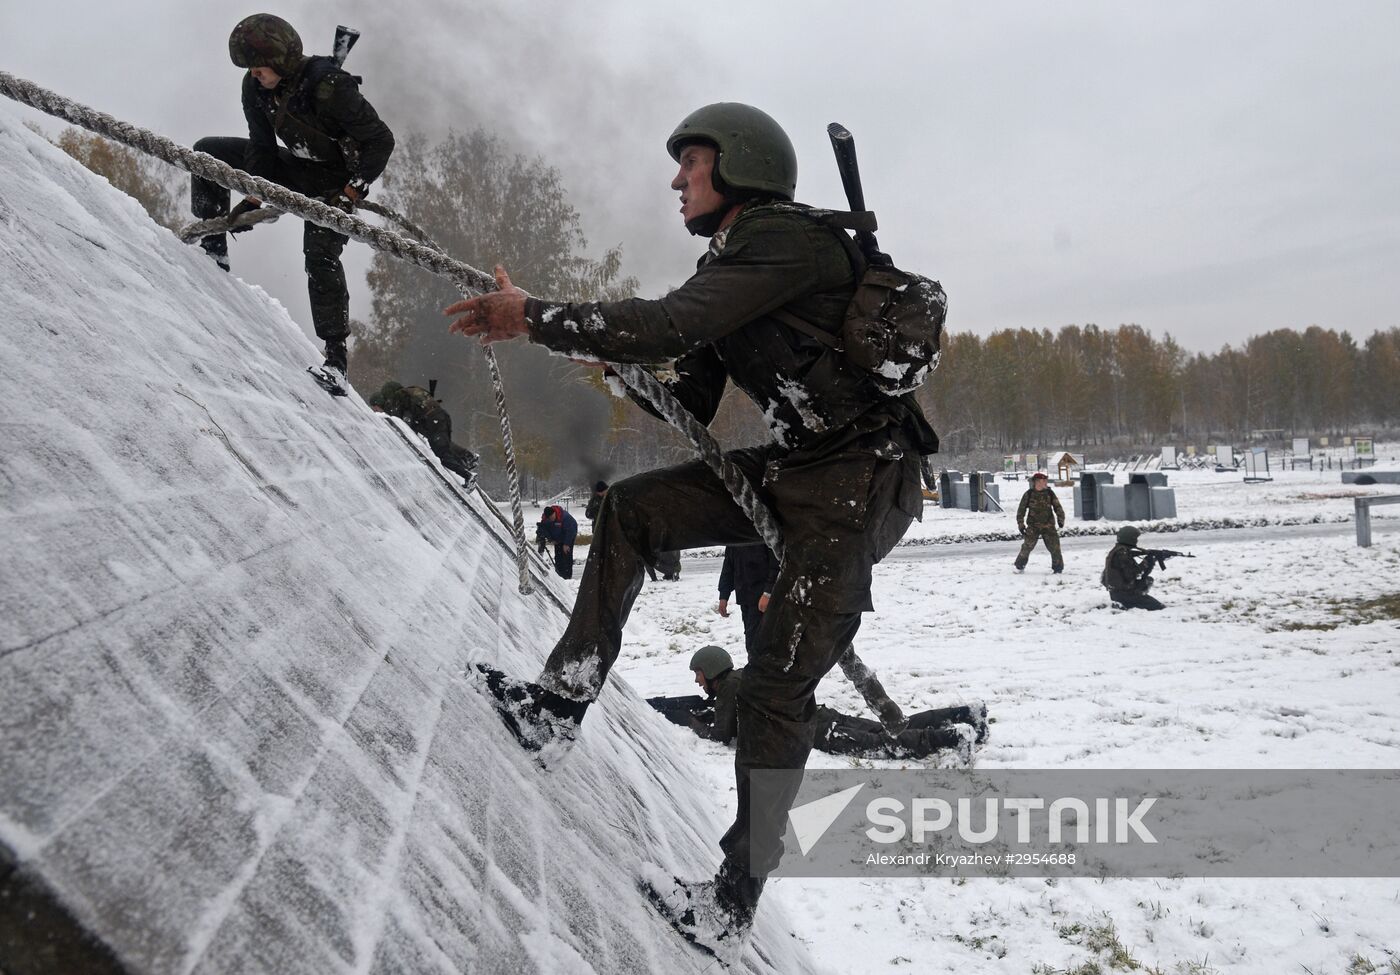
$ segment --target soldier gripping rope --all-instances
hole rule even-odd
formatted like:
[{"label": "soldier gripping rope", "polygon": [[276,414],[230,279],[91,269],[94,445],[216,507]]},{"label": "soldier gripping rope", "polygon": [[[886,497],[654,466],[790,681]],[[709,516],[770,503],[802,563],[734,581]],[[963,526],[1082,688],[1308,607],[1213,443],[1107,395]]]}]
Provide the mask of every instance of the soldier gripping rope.
[{"label": "soldier gripping rope", "polygon": [[[920,457],[936,451],[938,441],[911,393],[933,367],[946,301],[936,283],[898,271],[882,253],[867,254],[843,229],[853,218],[793,203],[798,166],[789,137],[770,116],[745,104],[723,103],[700,108],[680,123],[665,144],[680,168],[672,182],[687,230],[710,241],[693,277],[661,299],[561,304],[528,296],[497,267],[498,290],[451,306],[452,331],[490,342],[522,337],[574,358],[634,363],[676,362],[668,389],[702,424],[713,420],[728,381],[743,390],[765,414],[774,443],[726,455],[783,525],[784,561],[737,692],[737,815],[720,843],[724,858],[715,879],[649,887],[657,907],[686,938],[722,958],[736,958],[748,935],[766,877],[782,859],[786,818],[817,730],[816,686],[851,643],[870,604],[871,571],[921,514]],[[534,683],[479,666],[474,669],[509,730],[548,765],[570,747],[620,651],[622,631],[644,574],[662,551],[760,542],[759,532],[712,469],[699,460],[614,482],[602,504],[570,623]],[[847,315],[856,295],[871,300],[876,310],[902,304],[900,322],[918,337],[876,347],[877,315]],[[785,770],[778,796],[754,802],[749,775],[757,769]],[[867,326],[865,334],[852,335],[852,318]]]},{"label": "soldier gripping rope", "polygon": [[[349,211],[368,194],[370,184],[382,174],[394,147],[394,135],[359,91],[359,79],[342,70],[338,58],[305,56],[300,35],[284,20],[271,14],[254,14],[237,24],[229,39],[229,55],[236,66],[247,69],[242,86],[242,102],[249,137],[206,137],[193,147],[237,168]],[[304,225],[303,247],[312,318],[316,334],[325,344],[325,367],[344,374],[347,368],[348,292],[340,256],[348,237],[308,221]],[[247,197],[229,212],[229,190],[196,176],[191,181],[191,210],[200,219],[246,213],[261,207],[261,201]],[[226,271],[230,267],[226,234],[203,237],[201,247]]]},{"label": "soldier gripping rope", "polygon": [[1042,539],[1052,558],[1052,571],[1057,574],[1062,572],[1064,564],[1059,541],[1058,529],[1064,527],[1065,513],[1057,497],[1048,485],[1048,475],[1043,472],[1036,472],[1031,479],[1031,487],[1024,493],[1017,511],[1017,524],[1024,541],[1014,563],[1016,571],[1023,571],[1037,542]]}]

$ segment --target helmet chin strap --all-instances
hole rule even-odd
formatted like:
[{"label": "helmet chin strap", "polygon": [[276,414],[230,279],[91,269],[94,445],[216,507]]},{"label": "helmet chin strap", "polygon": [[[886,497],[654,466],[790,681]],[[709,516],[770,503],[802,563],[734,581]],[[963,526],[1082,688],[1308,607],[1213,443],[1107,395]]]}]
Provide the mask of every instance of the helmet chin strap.
[{"label": "helmet chin strap", "polygon": [[721,195],[723,202],[715,211],[695,217],[685,223],[686,228],[693,236],[712,237],[718,232],[727,214],[739,202],[734,191],[720,175],[720,162],[722,154],[717,149],[711,173],[711,185]]},{"label": "helmet chin strap", "polygon": [[686,228],[693,236],[712,237],[718,232],[723,221],[733,204],[726,200],[719,208],[709,213],[694,217],[684,223]]}]

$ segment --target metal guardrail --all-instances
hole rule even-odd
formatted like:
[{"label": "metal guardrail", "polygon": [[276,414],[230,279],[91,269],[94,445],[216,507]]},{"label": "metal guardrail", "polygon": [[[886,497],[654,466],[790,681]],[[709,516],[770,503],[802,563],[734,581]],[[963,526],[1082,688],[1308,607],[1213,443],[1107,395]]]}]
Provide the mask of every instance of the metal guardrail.
[{"label": "metal guardrail", "polygon": [[1357,543],[1359,547],[1371,547],[1371,521],[1370,508],[1376,505],[1400,504],[1400,495],[1386,495],[1383,496],[1358,497],[1354,499]]}]

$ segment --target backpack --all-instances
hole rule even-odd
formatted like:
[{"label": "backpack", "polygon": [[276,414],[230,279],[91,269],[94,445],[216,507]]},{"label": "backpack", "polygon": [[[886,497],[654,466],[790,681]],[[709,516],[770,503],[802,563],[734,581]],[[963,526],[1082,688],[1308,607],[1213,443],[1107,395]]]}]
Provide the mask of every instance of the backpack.
[{"label": "backpack", "polygon": [[802,210],[824,225],[840,229],[839,235],[857,272],[857,287],[845,311],[839,337],[782,308],[771,316],[834,349],[853,365],[865,372],[880,394],[897,398],[919,388],[939,363],[941,334],[946,317],[946,294],[938,282],[896,267],[888,256],[875,250],[868,257],[844,230],[849,229],[868,234],[876,230],[873,212]]}]

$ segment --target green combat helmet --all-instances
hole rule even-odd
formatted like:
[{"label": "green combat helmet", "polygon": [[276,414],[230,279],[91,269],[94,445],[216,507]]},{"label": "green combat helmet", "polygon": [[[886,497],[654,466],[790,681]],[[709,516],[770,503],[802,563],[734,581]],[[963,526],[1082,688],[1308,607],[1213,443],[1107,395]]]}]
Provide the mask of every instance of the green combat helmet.
[{"label": "green combat helmet", "polygon": [[684,145],[695,140],[715,144],[719,153],[715,174],[725,185],[716,184],[716,189],[727,196],[726,187],[790,201],[794,199],[797,175],[797,162],[793,145],[785,132],[774,119],[759,109],[740,103],[724,102],[709,105],[692,112],[679,124],[667,140],[668,153],[678,161]]},{"label": "green combat helmet", "polygon": [[229,51],[233,64],[241,68],[269,67],[284,77],[291,77],[303,62],[303,47],[301,39],[293,27],[280,17],[265,13],[248,16],[237,24],[229,37]]},{"label": "green combat helmet", "polygon": [[376,392],[371,395],[368,401],[371,407],[388,411],[404,388],[400,383],[393,381],[388,381]]},{"label": "green combat helmet", "polygon": [[1128,525],[1117,529],[1116,538],[1118,544],[1130,546],[1136,546],[1141,534],[1141,530],[1134,526]]},{"label": "green combat helmet", "polygon": [[696,651],[691,660],[689,668],[693,671],[700,671],[707,681],[712,681],[721,674],[733,668],[733,662],[729,653],[721,647],[713,645],[708,645]]}]

